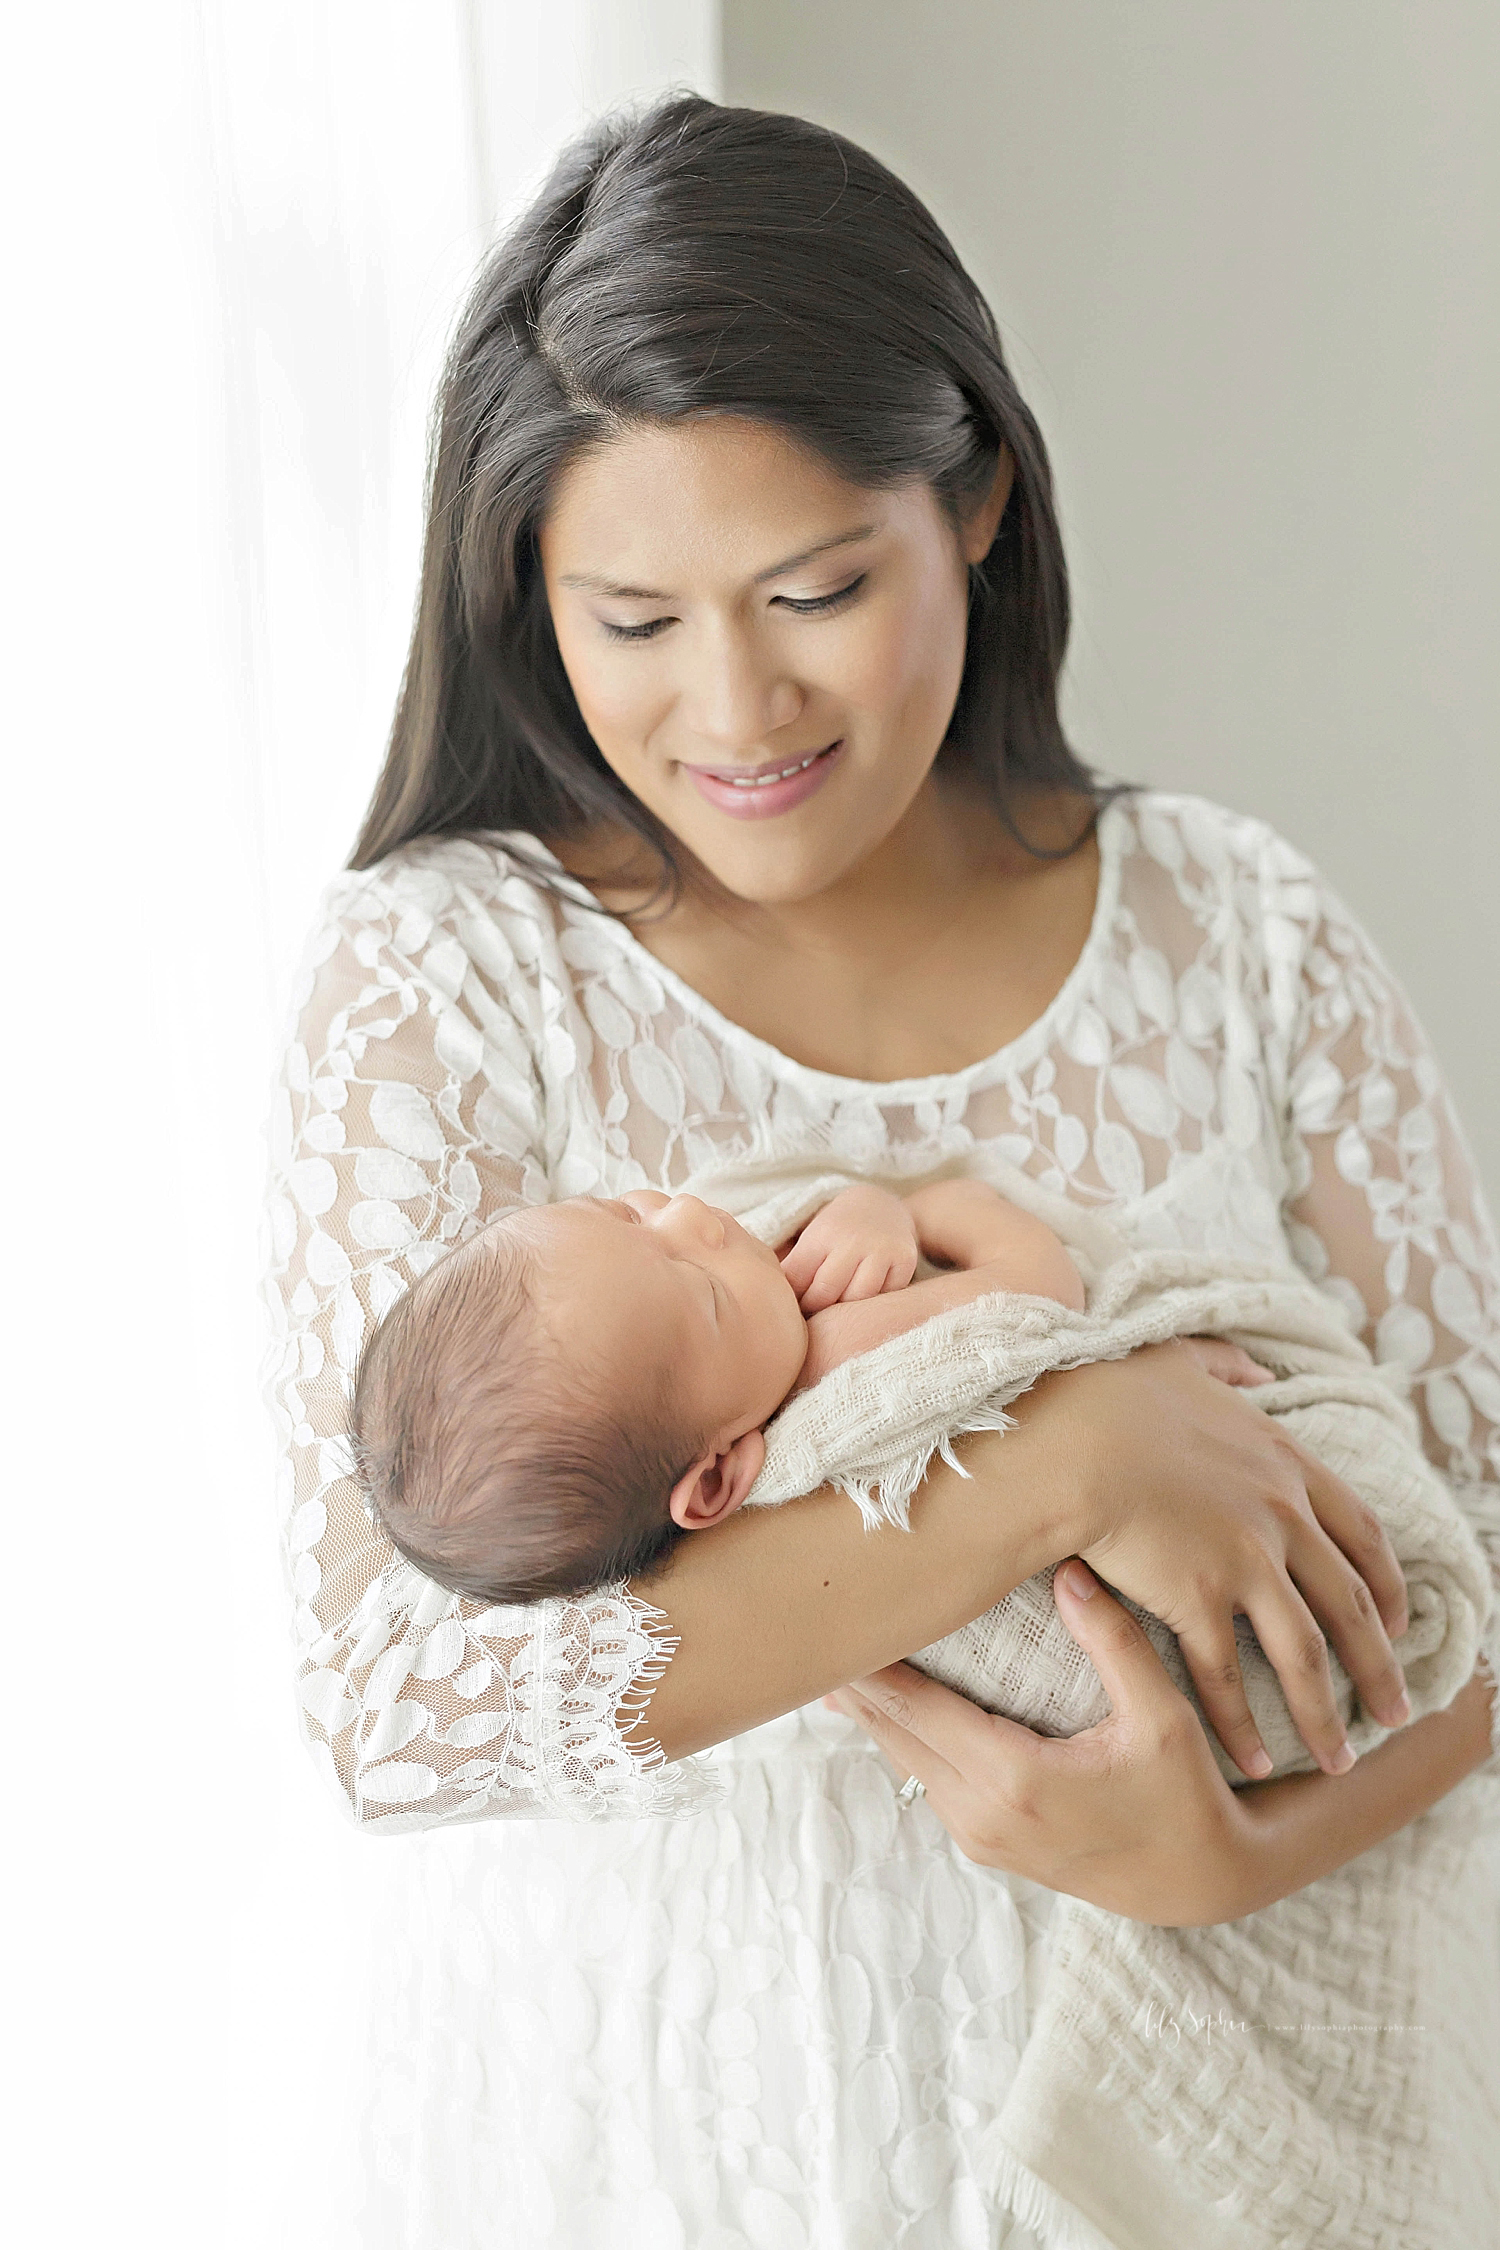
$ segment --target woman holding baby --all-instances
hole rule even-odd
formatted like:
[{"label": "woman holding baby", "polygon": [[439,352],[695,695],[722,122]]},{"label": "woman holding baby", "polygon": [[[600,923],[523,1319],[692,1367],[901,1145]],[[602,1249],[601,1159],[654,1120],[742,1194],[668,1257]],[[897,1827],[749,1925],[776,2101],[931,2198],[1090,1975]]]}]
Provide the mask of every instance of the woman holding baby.
[{"label": "woman holding baby", "polygon": [[[1069,606],[1045,454],[978,295],[929,215],[878,163],[823,130],[684,97],[576,147],[486,268],[454,347],[442,401],[421,605],[391,748],[350,873],[331,891],[288,1068],[275,1231],[305,1708],[330,1774],[371,1828],[443,1830],[413,1859],[407,1974],[376,2030],[383,2084],[372,2114],[376,2244],[980,2245],[1258,2243],[1252,2178],[1176,2212],[1130,2119],[1150,2095],[1150,2041],[1122,2041],[1118,2156],[1087,2209],[1048,2187],[1048,2149],[1000,2127],[1045,2001],[1045,1931],[1058,1897],[1177,1936],[1292,1913],[1387,1850],[1447,1850],[1448,1945],[1482,1985],[1496,1825],[1484,1672],[1446,1709],[1403,1726],[1405,1587],[1379,1525],[1337,1474],[1285,1442],[1233,1385],[1225,1348],[1166,1345],[1046,1378],[925,1480],[906,1533],[874,1533],[831,1487],[684,1540],[662,1572],[520,1607],[465,1596],[396,1553],[349,1470],[351,1387],[372,1332],[408,1289],[506,1215],[576,1199],[690,1226],[684,1182],[789,1145],[876,1182],[965,1168],[985,1148],[1144,1243],[1297,1263],[1433,1379],[1494,1398],[1496,1273],[1471,1172],[1425,1049],[1378,957],[1303,859],[1260,824],[1192,799],[1101,788],[1064,742],[1055,705]],[[1114,1705],[1090,1733],[1054,1742],[986,1714],[900,1663],[1064,1558],[1055,1599]],[[1321,1772],[1230,1790],[1190,1708],[1096,1573],[1173,1628],[1207,1714],[1246,1776],[1264,1771],[1236,1660],[1235,1614],[1250,1618]],[[1497,1449],[1479,1414],[1427,1448],[1480,1529],[1497,1524]],[[1329,1679],[1330,1644],[1391,1738],[1352,1765]],[[1489,1291],[1490,1323],[1445,1329],[1430,1285],[1456,1259]],[[1349,2203],[1403,2132],[1337,2121]],[[1467,2080],[1416,2081],[1432,2112],[1500,2101],[1491,2061],[1467,2055]],[[574,1301],[619,1321],[620,1300],[576,1228]],[[1464,2223],[1497,2192],[1469,2152]],[[1448,2220],[1417,2210],[1405,2241],[1457,2241]]]}]

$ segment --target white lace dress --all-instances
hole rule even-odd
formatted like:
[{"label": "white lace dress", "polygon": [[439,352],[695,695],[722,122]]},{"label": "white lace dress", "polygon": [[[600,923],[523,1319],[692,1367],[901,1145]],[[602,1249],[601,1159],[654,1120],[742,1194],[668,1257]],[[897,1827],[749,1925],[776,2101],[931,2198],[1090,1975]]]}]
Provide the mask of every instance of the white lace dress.
[{"label": "white lace dress", "polygon": [[1359,1311],[1378,1352],[1412,1370],[1432,1453],[1500,1558],[1500,1275],[1472,1171],[1426,1046],[1381,960],[1304,858],[1260,824],[1191,798],[1144,792],[1105,810],[1097,907],[1083,955],[1043,1018],[993,1057],[936,1078],[870,1085],[801,1066],[724,1019],[563,878],[561,899],[518,870],[505,841],[424,843],[334,884],[312,949],[276,1111],[271,1390],[285,1439],[288,1551],[308,1734],[333,1786],[369,1831],[440,1830],[407,1853],[406,1893],[373,2013],[366,2234],[371,2250],[631,2250],[1021,2250],[1033,2241],[980,2191],[974,2151],[1013,2074],[1044,1960],[1047,1892],[965,1862],[925,1807],[898,1811],[890,1769],[856,1729],[814,1706],[677,1768],[617,1722],[668,1658],[654,1617],[623,1594],[489,1612],[436,1588],[394,1558],[345,1473],[349,1379],[368,1326],[416,1274],[509,1203],[677,1184],[700,1163],[805,1125],[857,1165],[916,1141],[936,1160],[984,1142],[1146,1242],[1256,1257],[1287,1236],[1305,1270]]}]

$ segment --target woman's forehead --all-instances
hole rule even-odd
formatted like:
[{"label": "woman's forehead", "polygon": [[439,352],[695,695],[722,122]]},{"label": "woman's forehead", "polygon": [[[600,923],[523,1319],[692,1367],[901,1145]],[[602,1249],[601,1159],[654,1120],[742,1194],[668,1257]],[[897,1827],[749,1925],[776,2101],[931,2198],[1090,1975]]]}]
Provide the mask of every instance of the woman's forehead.
[{"label": "woman's forehead", "polygon": [[544,564],[560,583],[600,582],[597,589],[655,597],[675,590],[664,581],[685,570],[728,567],[748,579],[765,576],[824,543],[872,535],[889,521],[900,487],[876,492],[848,482],[820,458],[770,426],[727,416],[674,425],[633,428],[577,457],[561,474],[540,533]]}]

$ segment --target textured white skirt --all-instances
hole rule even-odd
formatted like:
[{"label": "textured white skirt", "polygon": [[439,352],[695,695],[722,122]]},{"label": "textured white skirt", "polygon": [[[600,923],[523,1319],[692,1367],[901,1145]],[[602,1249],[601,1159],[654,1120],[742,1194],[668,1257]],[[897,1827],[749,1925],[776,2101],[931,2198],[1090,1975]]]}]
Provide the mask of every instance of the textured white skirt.
[{"label": "textured white skirt", "polygon": [[977,2149],[1015,2074],[1044,1965],[1050,1892],[966,1862],[924,1803],[901,1808],[889,1765],[848,1721],[813,1705],[710,1754],[727,1790],[719,1806],[682,1819],[600,1824],[493,1822],[403,1839],[396,1925],[375,1977],[362,2244],[373,2250],[910,2250],[1036,2250],[983,2186]]}]

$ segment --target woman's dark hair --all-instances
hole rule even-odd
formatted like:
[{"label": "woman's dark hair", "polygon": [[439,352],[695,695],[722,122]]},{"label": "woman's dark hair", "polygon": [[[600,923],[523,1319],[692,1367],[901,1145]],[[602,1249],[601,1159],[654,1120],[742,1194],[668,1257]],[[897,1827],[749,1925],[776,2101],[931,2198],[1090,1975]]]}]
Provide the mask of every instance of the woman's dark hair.
[{"label": "woman's dark hair", "polygon": [[1061,733],[1056,691],[1069,625],[1068,585],[1044,442],[1007,369],[990,309],[924,205],[879,161],[838,135],[802,120],[681,95],[598,127],[568,147],[538,199],[488,257],[452,346],[437,406],[425,554],[416,624],[390,745],[351,864],[364,868],[416,836],[514,829],[561,841],[597,824],[635,832],[657,852],[666,889],[682,877],[673,838],[610,771],[586,730],[558,655],[538,559],[537,531],[559,472],[578,452],[624,427],[730,414],[773,424],[864,489],[923,478],[954,518],[989,492],[1003,446],[1014,461],[1014,485],[991,553],[972,569],[967,662],[940,760],[972,769],[1009,825],[1018,785],[1100,794]]}]

